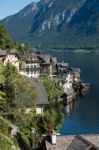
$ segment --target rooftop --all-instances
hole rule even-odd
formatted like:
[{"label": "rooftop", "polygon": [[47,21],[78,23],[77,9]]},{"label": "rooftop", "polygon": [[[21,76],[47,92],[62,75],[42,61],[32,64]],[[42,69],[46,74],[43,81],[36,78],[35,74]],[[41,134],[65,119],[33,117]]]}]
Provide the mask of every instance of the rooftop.
[{"label": "rooftop", "polygon": [[49,55],[43,55],[43,58],[46,64],[50,64],[51,60],[51,56]]},{"label": "rooftop", "polygon": [[74,67],[70,68],[74,71],[72,72],[76,72],[80,73],[81,72],[80,68],[73,68]]},{"label": "rooftop", "polygon": [[76,136],[57,136],[56,145],[52,145],[49,141],[46,141],[46,149],[49,150],[66,150],[74,138]]},{"label": "rooftop", "polygon": [[52,57],[52,60],[54,64],[57,64],[57,58],[56,57]]},{"label": "rooftop", "polygon": [[5,50],[1,50],[0,48],[0,56],[6,56],[7,55],[7,51]]},{"label": "rooftop", "polygon": [[15,49],[0,49],[0,56],[2,57],[7,55],[8,54],[16,54],[16,53]]},{"label": "rooftop", "polygon": [[57,63],[58,66],[67,67],[68,67],[68,63],[63,63],[65,62],[61,63]]},{"label": "rooftop", "polygon": [[33,85],[36,89],[38,93],[37,101],[37,105],[48,105],[49,104],[48,99],[44,86],[39,82],[32,78],[30,79],[29,79],[32,84],[33,82]]},{"label": "rooftop", "polygon": [[56,145],[51,144],[50,142],[46,140],[45,145],[46,143],[46,149],[49,150],[99,150],[99,135],[88,135],[76,136],[72,135],[70,136],[57,136],[56,143]]}]

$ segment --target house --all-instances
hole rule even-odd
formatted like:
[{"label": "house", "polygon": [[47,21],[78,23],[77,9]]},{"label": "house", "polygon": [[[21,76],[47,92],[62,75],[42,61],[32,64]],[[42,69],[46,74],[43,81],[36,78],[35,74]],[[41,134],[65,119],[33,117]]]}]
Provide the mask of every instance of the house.
[{"label": "house", "polygon": [[32,54],[27,54],[23,57],[25,57],[25,60],[22,62],[20,70],[20,74],[24,75],[30,78],[39,78],[40,76],[41,68],[40,67],[40,63],[44,62],[43,61],[42,57],[41,57],[38,55],[34,53],[30,53]]},{"label": "house", "polygon": [[13,65],[19,70],[19,58],[16,52],[15,53],[15,49],[7,49],[3,50],[0,50],[0,59],[4,64],[5,65],[9,62]]},{"label": "house", "polygon": [[30,78],[39,78],[40,76],[41,68],[40,64],[44,62],[43,58],[38,55],[34,53],[30,54],[28,54],[25,56],[25,60],[22,62],[20,70],[20,74],[24,75]]},{"label": "house", "polygon": [[61,63],[57,63],[56,66],[57,74],[60,75],[64,74],[65,73],[66,74],[68,70],[67,71],[68,67],[68,63],[63,63],[65,62]]},{"label": "house", "polygon": [[50,55],[44,55],[36,53],[27,53],[26,55],[21,58],[21,60],[23,60],[21,64],[20,70],[20,74],[24,75],[30,78],[36,78],[36,79],[43,75],[47,73],[51,73],[50,74],[52,73],[52,63],[53,63],[52,59]]},{"label": "house", "polygon": [[4,61],[4,65],[5,65],[9,62],[13,65],[19,70],[19,58],[17,54],[14,49],[11,49],[9,53],[7,55],[5,60]]},{"label": "house", "polygon": [[33,85],[37,91],[38,94],[37,95],[36,110],[36,114],[43,114],[44,107],[48,105],[49,105],[47,94],[43,85],[39,82],[34,79],[29,79],[30,81]]},{"label": "house", "polygon": [[49,73],[51,76],[52,72],[52,66],[53,62],[51,56],[49,55],[44,55],[42,56],[44,61],[41,65],[42,71],[41,69],[41,74],[44,74]]},{"label": "house", "polygon": [[56,139],[54,136],[54,144],[53,141],[52,137],[50,141],[49,141],[48,137],[45,141],[45,147],[42,149],[47,150],[99,150],[99,135],[88,135],[76,136],[72,135],[70,136],[56,136]]},{"label": "house", "polygon": [[71,90],[66,90],[61,96],[62,99],[65,103],[66,104],[70,103],[75,97],[76,95],[74,91],[72,90],[74,89],[69,89]]},{"label": "house", "polygon": [[73,74],[75,79],[73,80],[78,81],[80,80],[80,75],[81,71],[80,68],[70,68],[70,70],[69,71]]},{"label": "house", "polygon": [[48,99],[44,86],[39,82],[35,79],[33,78],[28,78],[27,81],[28,79],[30,83],[31,81],[31,83],[36,90],[37,92],[37,96],[35,105],[35,109],[34,111],[31,107],[27,108],[23,108],[19,109],[19,112],[23,112],[27,114],[33,111],[34,112],[37,114],[43,114],[44,110],[44,108],[48,105],[49,105]]},{"label": "house", "polygon": [[0,61],[4,62],[5,59],[7,55],[7,51],[5,50],[1,50],[0,48]]},{"label": "house", "polygon": [[54,65],[55,64],[56,66],[57,62],[57,58],[56,57],[52,57],[52,61]]}]

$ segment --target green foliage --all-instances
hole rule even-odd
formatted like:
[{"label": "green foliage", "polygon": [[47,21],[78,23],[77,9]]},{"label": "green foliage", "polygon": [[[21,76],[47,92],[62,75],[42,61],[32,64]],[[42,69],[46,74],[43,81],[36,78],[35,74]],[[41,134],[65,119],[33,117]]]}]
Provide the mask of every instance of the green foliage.
[{"label": "green foliage", "polygon": [[6,123],[0,119],[0,133],[2,133],[8,136],[8,134],[9,130],[8,132],[9,127],[7,123]]},{"label": "green foliage", "polygon": [[14,42],[14,47],[19,54],[20,52],[24,53],[28,52],[31,48],[29,44],[27,43],[22,44],[24,43],[22,43]]},{"label": "green foliage", "polygon": [[0,91],[0,104],[4,104],[5,106],[6,102],[6,97],[5,93]]},{"label": "green foliage", "polygon": [[36,99],[36,91],[31,83],[24,77],[20,75],[19,75],[18,71],[15,66],[11,65],[13,64],[8,63],[5,67],[4,70],[4,91],[6,95],[6,98],[10,104],[15,104],[17,108],[27,108],[32,107],[30,108],[34,107]]},{"label": "green foliage", "polygon": [[7,78],[9,77],[14,78],[18,75],[18,71],[14,65],[12,65],[9,61],[4,68],[4,77]]},{"label": "green foliage", "polygon": [[33,108],[35,104],[37,95],[36,91],[32,84],[25,78],[21,76],[20,76],[16,78],[15,78],[13,82],[14,86],[13,84],[15,97],[15,102],[18,108]]},{"label": "green foliage", "polygon": [[0,83],[3,83],[4,81],[4,75],[3,74],[4,70],[4,66],[2,62],[0,62]]},{"label": "green foliage", "polygon": [[10,122],[8,120],[4,119],[5,120],[0,120],[0,150],[12,150],[13,149],[12,146],[15,146],[16,150],[18,150],[18,144],[16,139],[11,139],[10,134],[10,125],[9,127]]},{"label": "green foliage", "polygon": [[8,34],[4,26],[2,25],[0,25],[0,48],[12,48],[13,47],[13,43],[8,35]]},{"label": "green foliage", "polygon": [[28,137],[29,133],[28,132],[30,131],[27,131],[26,127],[23,132],[22,130],[20,133],[23,140],[24,138],[24,142],[25,142],[29,145],[30,144],[29,141],[29,135]]},{"label": "green foliage", "polygon": [[61,114],[57,112],[56,111],[56,110],[49,108],[51,109],[47,109],[47,111],[42,115],[36,115],[32,118],[30,126],[35,128],[37,133],[41,134],[39,135],[46,134],[50,134],[54,131],[53,130],[57,132],[58,131],[59,131],[63,117],[63,116],[62,112]]},{"label": "green foliage", "polygon": [[17,42],[13,42],[9,36],[9,34],[8,34],[6,29],[5,26],[1,25],[0,26],[0,48],[4,49],[7,48],[15,48],[19,53],[20,50],[24,50],[22,51],[26,52],[30,49],[30,45],[29,47],[28,43],[25,43],[23,48],[21,44]]},{"label": "green foliage", "polygon": [[52,66],[52,74],[55,74],[56,72],[56,65],[54,63]]},{"label": "green foliage", "polygon": [[13,82],[14,78],[18,75],[18,72],[15,66],[14,67],[11,63],[7,63],[7,64],[4,69],[4,91],[6,95],[6,99],[11,101],[14,100],[14,89]]},{"label": "green foliage", "polygon": [[[0,62],[0,83],[3,83],[4,81],[4,66],[2,62]],[[6,96],[4,92],[2,91],[0,91],[0,105],[1,103],[4,104],[6,102],[5,99]]]},{"label": "green foliage", "polygon": [[1,134],[0,137],[0,150],[11,150],[12,149],[11,146],[12,146],[11,143],[9,143]]},{"label": "green foliage", "polygon": [[[61,106],[58,100],[59,98],[62,94],[63,90],[60,86],[59,83],[57,83],[53,80],[50,79],[50,77],[46,76],[42,78],[42,81],[47,93],[48,99],[50,103],[49,106],[46,107],[45,112],[43,116],[39,116],[39,122],[36,123],[39,124],[40,127],[37,128],[41,130],[38,132],[43,133],[47,133],[49,134],[53,131],[51,130],[59,131],[63,117],[64,117],[64,115],[61,111],[60,108]],[[53,65],[53,72],[55,72],[55,69]]]},{"label": "green foliage", "polygon": [[49,102],[54,103],[57,101],[58,101],[59,96],[62,94],[62,88],[58,85],[60,84],[56,83],[53,79],[52,81],[49,77],[44,77],[42,81],[47,93],[48,98]]},{"label": "green foliage", "polygon": [[30,124],[33,117],[33,114],[29,113],[30,114],[20,113],[11,113],[13,114],[9,114],[11,115],[7,117],[10,118],[13,123],[17,126],[19,127],[22,138],[24,139],[27,144],[29,144],[29,139],[28,139],[30,132]]},{"label": "green foliage", "polygon": [[[37,120],[36,123],[37,128],[38,132],[38,133],[42,134],[46,133],[47,135],[50,131],[51,134],[52,130],[52,129],[54,129],[54,127],[55,123],[54,125],[55,121],[54,123],[57,114],[55,112],[51,114],[48,112],[47,112],[43,115],[37,115],[35,120]],[[53,117],[50,115],[54,114],[54,116]]]},{"label": "green foliage", "polygon": [[[42,115],[37,115],[33,113],[26,114],[22,113],[14,113],[8,114],[7,119],[8,117],[11,121],[13,123],[19,127],[21,134],[22,138],[24,139],[27,144],[29,144],[29,139],[31,133],[32,135],[33,140],[35,143],[35,147],[37,147],[39,142],[40,142],[41,136],[41,135],[45,133],[46,134],[51,134],[52,132],[52,130],[59,131],[60,126],[63,116],[56,112],[56,110],[52,109],[47,109],[47,111]],[[33,134],[32,132],[32,128],[35,128],[35,133]]]}]

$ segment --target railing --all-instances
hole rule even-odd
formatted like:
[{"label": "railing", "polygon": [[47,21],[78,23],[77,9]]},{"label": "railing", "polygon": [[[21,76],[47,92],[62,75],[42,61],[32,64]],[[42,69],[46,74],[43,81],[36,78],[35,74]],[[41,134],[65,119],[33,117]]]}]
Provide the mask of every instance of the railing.
[{"label": "railing", "polygon": [[33,67],[35,68],[30,67],[26,67],[26,71],[30,71],[41,70],[43,68],[39,67]]}]

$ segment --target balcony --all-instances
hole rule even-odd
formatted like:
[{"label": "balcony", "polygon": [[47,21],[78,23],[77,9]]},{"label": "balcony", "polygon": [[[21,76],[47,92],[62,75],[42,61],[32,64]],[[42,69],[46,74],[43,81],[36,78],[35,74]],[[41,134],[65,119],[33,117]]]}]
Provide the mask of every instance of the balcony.
[{"label": "balcony", "polygon": [[26,67],[26,71],[32,71],[41,70],[43,68],[39,67],[33,67],[35,68],[31,67]]}]

